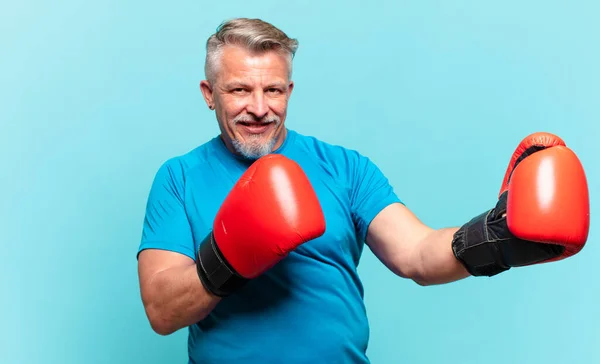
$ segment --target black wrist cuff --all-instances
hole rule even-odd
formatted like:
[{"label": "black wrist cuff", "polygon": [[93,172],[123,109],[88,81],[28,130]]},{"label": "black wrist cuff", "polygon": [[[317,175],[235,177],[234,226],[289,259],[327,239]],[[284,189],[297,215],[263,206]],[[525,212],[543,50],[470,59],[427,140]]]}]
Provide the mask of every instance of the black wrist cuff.
[{"label": "black wrist cuff", "polygon": [[490,277],[511,269],[502,263],[499,256],[500,254],[495,244],[491,243],[482,242],[482,244],[474,247],[467,246],[465,240],[467,237],[464,231],[460,230],[455,234],[452,244],[453,251],[455,256],[472,276],[486,276]]},{"label": "black wrist cuff", "polygon": [[493,231],[488,230],[488,218],[492,211],[487,211],[476,217],[460,228],[454,235],[452,243],[453,252],[455,256],[472,276],[486,276],[490,277],[511,269],[503,261],[502,253],[498,245],[503,239],[493,236]]},{"label": "black wrist cuff", "polygon": [[530,241],[519,239],[510,232],[505,215],[507,208],[507,200],[508,192],[504,192],[500,197],[494,209],[484,212],[464,225],[455,233],[452,243],[452,248],[455,256],[473,276],[493,276],[508,270],[512,267],[520,267],[540,263],[559,256],[563,254],[565,249],[563,245]]},{"label": "black wrist cuff", "polygon": [[223,256],[216,243],[212,231],[201,243],[196,254],[196,263],[198,275],[206,289],[216,296],[223,297],[227,296],[234,292],[243,286],[248,280],[237,273],[228,263]]}]

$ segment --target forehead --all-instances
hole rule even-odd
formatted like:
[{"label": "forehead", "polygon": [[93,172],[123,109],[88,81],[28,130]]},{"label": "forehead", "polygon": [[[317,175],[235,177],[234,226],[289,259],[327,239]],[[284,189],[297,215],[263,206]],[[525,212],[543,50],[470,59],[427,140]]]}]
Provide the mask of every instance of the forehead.
[{"label": "forehead", "polygon": [[223,48],[220,61],[219,69],[217,73],[217,77],[223,80],[242,78],[251,78],[270,79],[287,80],[288,76],[288,64],[286,58],[282,55],[274,51],[258,52],[252,52],[246,49],[235,46],[228,45]]}]

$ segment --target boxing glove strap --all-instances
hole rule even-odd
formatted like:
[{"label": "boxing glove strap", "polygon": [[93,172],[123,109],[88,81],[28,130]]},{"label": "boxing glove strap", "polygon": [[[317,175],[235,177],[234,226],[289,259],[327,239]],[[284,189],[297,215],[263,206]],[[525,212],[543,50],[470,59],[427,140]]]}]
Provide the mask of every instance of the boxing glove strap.
[{"label": "boxing glove strap", "polygon": [[478,215],[460,228],[454,235],[452,243],[452,248],[455,256],[463,265],[472,276],[493,276],[508,270],[512,267],[518,267],[543,262],[561,255],[564,251],[564,247],[560,245],[534,242],[520,239],[514,236],[509,230],[505,216],[508,192],[504,192],[501,196],[495,208]]},{"label": "boxing glove strap", "polygon": [[223,256],[215,240],[212,231],[201,243],[196,254],[196,263],[198,275],[206,289],[215,295],[221,297],[226,297],[243,286],[248,280],[236,273],[234,269],[230,266]]},{"label": "boxing glove strap", "polygon": [[490,234],[488,223],[489,216],[493,213],[492,209],[474,218],[459,229],[454,235],[452,243],[453,252],[455,256],[462,264],[472,276],[494,276],[511,268],[505,265],[502,260],[502,255],[498,248],[497,244],[501,238],[495,234]]}]

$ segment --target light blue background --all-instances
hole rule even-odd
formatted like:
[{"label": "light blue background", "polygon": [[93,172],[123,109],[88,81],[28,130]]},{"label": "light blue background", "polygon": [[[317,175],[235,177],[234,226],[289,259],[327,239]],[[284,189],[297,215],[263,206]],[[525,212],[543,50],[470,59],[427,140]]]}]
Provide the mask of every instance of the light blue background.
[{"label": "light blue background", "polygon": [[593,219],[588,244],[581,254],[559,263],[514,270],[491,279],[469,279],[445,286],[422,287],[394,276],[366,250],[360,267],[372,331],[368,353],[374,363],[600,363],[600,319],[598,207],[600,114],[600,30],[598,1],[298,1],[294,2],[198,1],[158,2],[136,1],[5,1],[0,8],[0,132],[2,224],[1,237],[0,363],[182,363],[186,361],[186,329],[166,338],[154,334],[147,323],[139,296],[135,255],[138,246],[146,198],[154,173],[165,159],[187,151],[215,135],[218,124],[203,102],[197,85],[203,77],[204,42],[222,20],[237,16],[262,17],[300,40],[294,71],[296,86],[290,105],[288,125],[298,131],[358,150],[372,158],[387,175],[401,198],[427,223],[434,227],[459,225],[493,205],[510,156],[521,138],[536,130],[560,134],[577,153],[587,170]]}]

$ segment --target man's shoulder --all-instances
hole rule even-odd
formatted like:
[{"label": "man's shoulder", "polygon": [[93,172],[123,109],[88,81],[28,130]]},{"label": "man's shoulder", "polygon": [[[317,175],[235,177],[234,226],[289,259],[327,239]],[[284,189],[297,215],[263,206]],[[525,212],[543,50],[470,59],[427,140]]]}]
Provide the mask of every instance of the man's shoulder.
[{"label": "man's shoulder", "polygon": [[294,131],[295,135],[295,141],[296,147],[300,149],[306,155],[318,159],[323,163],[332,167],[337,167],[360,164],[363,161],[368,161],[368,158],[356,149],[332,142],[326,141],[315,136],[307,135]]},{"label": "man's shoulder", "polygon": [[358,150],[336,143],[327,141],[315,136],[303,134],[296,131],[292,131],[295,135],[296,144],[307,151],[312,152],[319,152],[323,153],[329,157],[339,157],[343,158],[352,157],[364,157]]},{"label": "man's shoulder", "polygon": [[213,138],[183,153],[172,156],[166,159],[161,166],[160,169],[170,173],[176,177],[181,177],[186,174],[195,169],[200,168],[206,163],[213,151],[214,138]]}]

